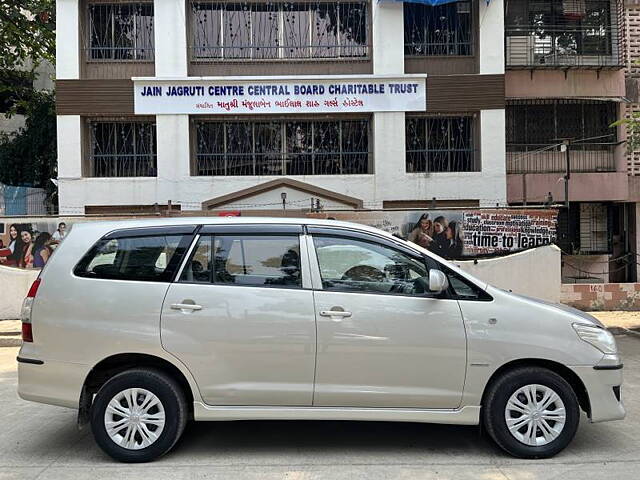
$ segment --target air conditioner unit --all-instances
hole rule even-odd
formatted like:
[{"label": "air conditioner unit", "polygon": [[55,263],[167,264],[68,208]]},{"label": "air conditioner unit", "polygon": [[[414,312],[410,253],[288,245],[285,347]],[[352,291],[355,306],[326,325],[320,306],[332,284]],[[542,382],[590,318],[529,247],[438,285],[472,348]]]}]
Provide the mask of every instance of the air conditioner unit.
[{"label": "air conditioner unit", "polygon": [[506,41],[506,62],[508,66],[526,66],[533,65],[534,57],[535,36],[531,35],[524,35],[520,36],[507,36]]}]

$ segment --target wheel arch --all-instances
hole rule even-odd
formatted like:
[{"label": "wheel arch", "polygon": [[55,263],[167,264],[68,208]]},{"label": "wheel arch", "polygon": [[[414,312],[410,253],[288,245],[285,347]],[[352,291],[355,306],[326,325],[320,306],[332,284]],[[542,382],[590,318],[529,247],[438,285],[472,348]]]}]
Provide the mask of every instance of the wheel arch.
[{"label": "wheel arch", "polygon": [[175,365],[166,359],[154,355],[139,353],[120,353],[105,358],[96,364],[86,376],[82,389],[79,402],[78,424],[81,428],[89,422],[89,416],[94,394],[113,376],[129,369],[141,367],[152,368],[162,372],[174,379],[182,389],[186,399],[189,413],[189,418],[193,418],[193,409],[194,395],[190,384],[184,373]]},{"label": "wheel arch", "polygon": [[481,406],[485,406],[486,397],[492,385],[504,374],[517,368],[524,367],[538,367],[545,368],[561,376],[571,387],[576,395],[581,408],[591,419],[591,410],[590,401],[586,387],[578,375],[568,367],[560,363],[551,360],[534,358],[526,358],[513,360],[502,365],[492,374],[485,386],[482,397]]}]

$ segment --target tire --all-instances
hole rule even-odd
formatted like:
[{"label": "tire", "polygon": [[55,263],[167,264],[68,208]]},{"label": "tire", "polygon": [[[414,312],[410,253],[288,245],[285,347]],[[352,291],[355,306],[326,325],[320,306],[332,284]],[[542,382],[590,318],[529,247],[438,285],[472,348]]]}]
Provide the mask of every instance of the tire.
[{"label": "tire", "polygon": [[[148,462],[165,454],[173,447],[182,434],[186,425],[188,413],[184,392],[172,378],[157,370],[144,368],[136,368],[119,373],[108,380],[99,390],[95,397],[91,410],[91,426],[95,440],[104,452],[116,460],[128,463]],[[136,404],[134,411],[129,417],[126,412],[132,403]],[[108,434],[107,421],[112,425]]]},{"label": "tire", "polygon": [[[532,459],[550,457],[561,451],[571,442],[578,428],[580,415],[579,403],[575,393],[566,380],[551,370],[535,367],[523,367],[507,372],[491,384],[483,403],[483,423],[486,430],[498,446],[515,457]],[[562,408],[564,408],[564,418],[562,418]],[[535,402],[529,400],[535,396]],[[557,399],[552,394],[557,394]]]}]

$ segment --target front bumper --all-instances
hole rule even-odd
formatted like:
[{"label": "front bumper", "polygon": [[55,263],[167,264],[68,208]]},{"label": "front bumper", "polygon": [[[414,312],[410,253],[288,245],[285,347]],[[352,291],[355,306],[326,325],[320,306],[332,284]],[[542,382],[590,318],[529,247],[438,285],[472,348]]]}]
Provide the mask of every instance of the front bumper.
[{"label": "front bumper", "polygon": [[576,366],[571,368],[579,377],[582,381],[587,391],[590,404],[590,418],[591,422],[601,422],[615,420],[625,419],[626,413],[622,399],[620,396],[620,390],[616,391],[615,387],[621,387],[623,379],[621,364],[607,361],[604,361],[594,368],[593,366]]}]

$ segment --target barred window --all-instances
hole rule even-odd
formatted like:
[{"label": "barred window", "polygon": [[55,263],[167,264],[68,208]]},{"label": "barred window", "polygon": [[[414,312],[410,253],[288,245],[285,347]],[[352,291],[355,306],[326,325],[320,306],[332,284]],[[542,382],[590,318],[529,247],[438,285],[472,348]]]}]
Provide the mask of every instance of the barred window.
[{"label": "barred window", "polygon": [[256,121],[216,121],[204,120],[195,122],[196,158],[196,175],[223,176],[363,174],[370,173],[369,132],[369,121],[365,119],[327,121],[296,120],[286,121],[278,120]]},{"label": "barred window", "polygon": [[463,116],[423,116],[417,117],[409,116],[406,120],[406,169],[408,173],[455,172],[461,172],[478,171],[474,145],[474,119],[470,114]]},{"label": "barred window", "polygon": [[405,55],[424,56],[468,56],[472,54],[471,2],[464,1],[435,6],[431,6],[414,3],[404,3],[404,12]]},{"label": "barred window", "polygon": [[128,61],[154,60],[154,8],[152,2],[136,2],[134,3],[106,3],[90,4],[88,8],[89,24],[89,45],[87,58],[91,60]]},{"label": "barred window", "polygon": [[270,1],[263,3],[240,2],[236,3],[220,2],[197,2],[191,1],[192,46],[193,58],[205,60],[226,59],[266,59],[341,58],[364,57],[368,56],[368,1],[301,2]]},{"label": "barred window", "polygon": [[91,175],[95,177],[129,177],[156,176],[156,126],[154,122],[136,121],[91,121],[89,125],[90,135],[90,153]]}]

